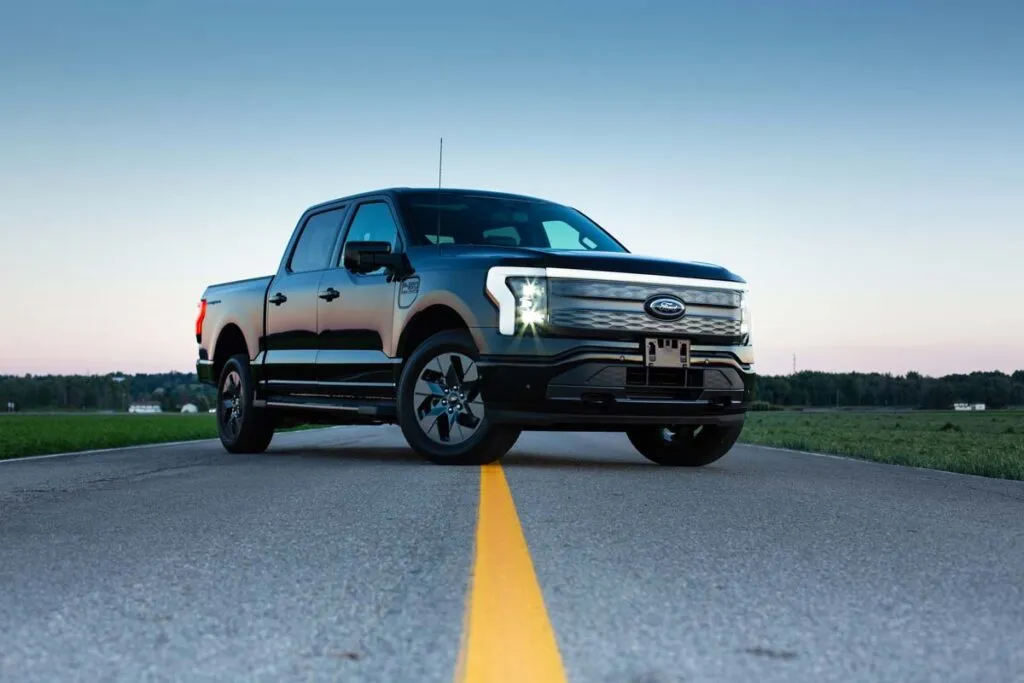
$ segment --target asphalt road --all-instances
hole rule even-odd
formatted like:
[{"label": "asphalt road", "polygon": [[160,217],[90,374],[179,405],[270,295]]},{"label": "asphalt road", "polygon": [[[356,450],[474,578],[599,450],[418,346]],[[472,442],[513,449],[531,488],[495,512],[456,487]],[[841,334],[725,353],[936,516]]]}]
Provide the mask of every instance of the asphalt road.
[{"label": "asphalt road", "polygon": [[[481,505],[481,469],[435,467],[412,456],[395,428],[343,428],[279,436],[262,456],[229,456],[211,442],[68,457],[0,463],[0,681],[454,681],[465,638],[468,592]],[[1024,484],[739,446],[712,467],[690,472],[648,464],[618,435],[525,434],[501,465],[535,575],[551,627],[567,680],[630,683],[714,681],[1024,681]],[[491,597],[513,608],[530,600],[505,589],[500,558],[489,568]],[[492,549],[514,551],[514,539],[487,539]],[[478,533],[502,536],[509,527],[492,521]],[[538,628],[527,621],[498,624],[502,629]]]}]

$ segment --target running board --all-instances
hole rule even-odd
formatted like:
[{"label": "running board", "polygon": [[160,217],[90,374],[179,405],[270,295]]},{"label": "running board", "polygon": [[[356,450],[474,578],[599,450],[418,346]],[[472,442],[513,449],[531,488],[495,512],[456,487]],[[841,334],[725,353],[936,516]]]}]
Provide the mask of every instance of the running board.
[{"label": "running board", "polygon": [[253,407],[292,410],[340,411],[358,415],[363,417],[380,418],[396,417],[398,410],[394,401],[342,401],[325,397],[295,396],[286,397],[270,397],[266,399],[258,399],[253,401]]}]

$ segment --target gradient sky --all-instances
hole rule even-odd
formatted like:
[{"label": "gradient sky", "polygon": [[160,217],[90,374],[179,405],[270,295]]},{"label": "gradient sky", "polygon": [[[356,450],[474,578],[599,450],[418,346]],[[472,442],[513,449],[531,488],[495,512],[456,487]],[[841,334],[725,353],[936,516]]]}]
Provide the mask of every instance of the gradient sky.
[{"label": "gradient sky", "polygon": [[380,186],[436,184],[438,136],[445,136],[445,184],[534,194],[576,205],[638,252],[722,263],[751,284],[758,371],[770,374],[790,372],[794,352],[799,369],[946,372],[1024,368],[1024,9],[1020,3],[856,1],[554,3],[236,2],[200,1],[64,3],[37,0],[0,9],[0,233],[5,257],[0,272],[0,373],[193,370],[196,302],[207,283],[272,273],[300,212],[311,203]]}]

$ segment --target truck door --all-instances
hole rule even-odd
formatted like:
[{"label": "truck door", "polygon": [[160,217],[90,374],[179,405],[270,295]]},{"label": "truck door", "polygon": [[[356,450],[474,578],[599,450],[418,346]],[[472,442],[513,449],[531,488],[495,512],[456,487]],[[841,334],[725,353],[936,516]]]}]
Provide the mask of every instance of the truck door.
[{"label": "truck door", "polygon": [[[319,351],[317,357],[317,377],[325,391],[333,394],[371,399],[393,397],[395,388],[394,361],[386,352],[393,348],[394,316],[397,283],[389,282],[386,270],[381,268],[371,272],[353,272],[343,266],[343,244],[331,268],[325,272],[319,284],[318,321]],[[343,241],[382,241],[391,243],[393,252],[401,247],[394,211],[387,199],[370,197],[353,206]]]},{"label": "truck door", "polygon": [[331,261],[345,211],[344,205],[307,216],[288,257],[283,263],[267,292],[263,374],[268,392],[290,394],[307,392],[315,385],[316,377],[317,331],[317,308],[319,284]]}]

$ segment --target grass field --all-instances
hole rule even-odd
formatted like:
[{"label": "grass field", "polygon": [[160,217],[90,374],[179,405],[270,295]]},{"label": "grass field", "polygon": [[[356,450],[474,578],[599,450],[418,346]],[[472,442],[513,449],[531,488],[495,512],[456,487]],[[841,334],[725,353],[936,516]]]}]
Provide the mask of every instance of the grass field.
[{"label": "grass field", "polygon": [[64,415],[0,415],[0,460],[35,455],[197,439],[215,438],[217,434],[215,416],[208,414],[191,415],[173,414],[141,415],[125,415],[68,414]]},{"label": "grass field", "polygon": [[[898,413],[778,411],[750,413],[741,440],[748,443],[851,456],[876,461],[1003,478],[1024,480],[1024,411],[990,411],[975,413],[928,411]],[[217,437],[214,417],[208,414],[192,415],[0,415],[0,459],[45,454]]]},{"label": "grass field", "polygon": [[750,413],[740,441],[749,443],[848,456],[888,463],[1010,479],[1024,480],[1024,411],[987,411],[974,413],[945,411],[883,412],[815,412],[779,411]]}]

